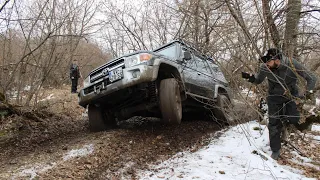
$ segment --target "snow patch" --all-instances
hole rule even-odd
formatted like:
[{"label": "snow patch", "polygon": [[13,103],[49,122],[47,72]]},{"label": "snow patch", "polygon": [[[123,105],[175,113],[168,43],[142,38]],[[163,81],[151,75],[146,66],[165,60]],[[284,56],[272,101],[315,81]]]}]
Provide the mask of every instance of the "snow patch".
[{"label": "snow patch", "polygon": [[138,175],[139,179],[204,179],[220,179],[224,180],[228,179],[237,180],[250,179],[254,180],[285,179],[297,180],[304,179],[311,179],[303,176],[301,171],[285,166],[279,165],[277,162],[270,158],[271,151],[269,146],[268,129],[264,126],[254,121],[234,127],[225,132],[219,139],[212,138],[211,142],[208,146],[193,153],[187,151],[187,152],[180,153],[168,160],[154,166],[150,166],[150,169],[145,171],[141,170]]},{"label": "snow patch", "polygon": [[237,100],[238,99],[233,99],[233,102],[239,104],[245,104],[245,102]]},{"label": "snow patch", "polygon": [[24,91],[30,91],[31,90],[31,86],[25,86],[24,89]]},{"label": "snow patch", "polygon": [[49,100],[55,98],[53,95],[55,94],[50,94],[49,96],[43,99],[39,100],[39,102]]},{"label": "snow patch", "polygon": [[82,113],[82,117],[88,117],[88,108],[86,108],[85,112]]},{"label": "snow patch", "polygon": [[50,164],[37,164],[31,167],[32,168],[23,167],[17,170],[20,171],[20,172],[15,175],[12,179],[18,179],[22,177],[28,177],[30,180],[35,178],[38,174],[39,173],[41,173],[53,168],[56,164],[57,163],[52,163]]},{"label": "snow patch", "polygon": [[300,136],[304,136],[311,139],[311,140],[315,140],[312,142],[319,143],[320,143],[320,136],[312,135],[313,134],[308,134],[300,133]]},{"label": "snow patch", "polygon": [[313,136],[313,140],[316,140],[320,142],[320,136]]},{"label": "snow patch", "polygon": [[316,98],[316,106],[320,107],[320,99],[318,98]]},{"label": "snow patch", "polygon": [[93,153],[94,149],[94,148],[93,144],[89,144],[91,145],[84,145],[83,148],[79,149],[73,149],[67,153],[66,154],[63,158],[64,161],[68,160],[72,158],[84,156],[88,155],[92,153]]},{"label": "snow patch", "polygon": [[242,90],[242,94],[244,94],[248,96],[249,97],[256,97],[256,94],[252,91],[246,88]]},{"label": "snow patch", "polygon": [[38,174],[46,172],[46,171],[55,167],[67,160],[77,157],[85,156],[90,154],[93,153],[94,148],[93,144],[89,144],[91,145],[84,145],[83,148],[79,149],[73,149],[67,153],[65,154],[67,155],[63,156],[63,161],[60,161],[47,164],[42,164],[38,163],[27,167],[28,166],[24,166],[18,169],[17,172],[19,172],[15,174],[12,179],[22,179],[20,178],[27,179],[36,179]]},{"label": "snow patch", "polygon": [[293,151],[291,153],[295,155],[295,158],[292,160],[290,161],[292,161],[303,166],[308,166],[313,168],[317,170],[318,171],[320,171],[320,167],[315,165],[311,163],[312,161],[311,159],[304,157],[300,156],[297,152]]},{"label": "snow patch", "polygon": [[318,124],[313,124],[311,130],[314,131],[319,131],[320,133],[320,125]]}]

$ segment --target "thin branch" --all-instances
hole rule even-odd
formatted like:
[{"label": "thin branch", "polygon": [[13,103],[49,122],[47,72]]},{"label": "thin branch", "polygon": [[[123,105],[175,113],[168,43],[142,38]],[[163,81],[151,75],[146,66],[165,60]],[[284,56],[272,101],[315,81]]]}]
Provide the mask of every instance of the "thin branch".
[{"label": "thin branch", "polygon": [[300,14],[308,13],[313,12],[320,12],[320,9],[315,9],[313,10],[301,11]]},{"label": "thin branch", "polygon": [[1,6],[0,11],[1,12],[10,1],[11,0],[6,0],[4,4]]}]

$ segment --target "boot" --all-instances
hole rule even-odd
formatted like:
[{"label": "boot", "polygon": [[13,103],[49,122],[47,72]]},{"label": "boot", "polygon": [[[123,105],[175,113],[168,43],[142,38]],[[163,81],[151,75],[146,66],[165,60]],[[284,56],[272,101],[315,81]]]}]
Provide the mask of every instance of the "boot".
[{"label": "boot", "polygon": [[271,158],[275,160],[278,160],[280,156],[280,150],[276,151],[273,151],[271,155]]}]

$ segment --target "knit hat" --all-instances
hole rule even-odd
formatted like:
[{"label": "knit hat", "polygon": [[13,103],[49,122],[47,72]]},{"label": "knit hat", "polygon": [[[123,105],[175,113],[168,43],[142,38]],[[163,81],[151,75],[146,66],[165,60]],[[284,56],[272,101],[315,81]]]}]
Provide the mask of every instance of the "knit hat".
[{"label": "knit hat", "polygon": [[271,56],[269,56],[265,55],[265,56],[260,57],[260,59],[258,59],[264,63],[269,62],[267,61],[271,60]]},{"label": "knit hat", "polygon": [[267,50],[267,52],[266,56],[269,56],[271,60],[276,59],[281,59],[281,54],[282,54],[280,50],[275,48],[269,48],[271,49]]}]

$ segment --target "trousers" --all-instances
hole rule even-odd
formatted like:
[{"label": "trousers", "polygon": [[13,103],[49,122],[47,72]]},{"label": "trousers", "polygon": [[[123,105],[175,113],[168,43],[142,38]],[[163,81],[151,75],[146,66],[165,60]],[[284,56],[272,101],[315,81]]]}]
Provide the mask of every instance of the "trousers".
[{"label": "trousers", "polygon": [[72,83],[71,88],[71,93],[77,93],[78,79],[76,78],[72,79],[71,78]]},{"label": "trousers", "polygon": [[276,151],[280,150],[281,146],[281,134],[283,126],[283,122],[289,123],[294,125],[298,124],[300,117],[300,112],[298,111],[296,103],[293,101],[288,101],[284,103],[274,103],[272,100],[268,101],[268,105],[269,125],[268,123],[269,134],[270,146],[272,151]]}]

